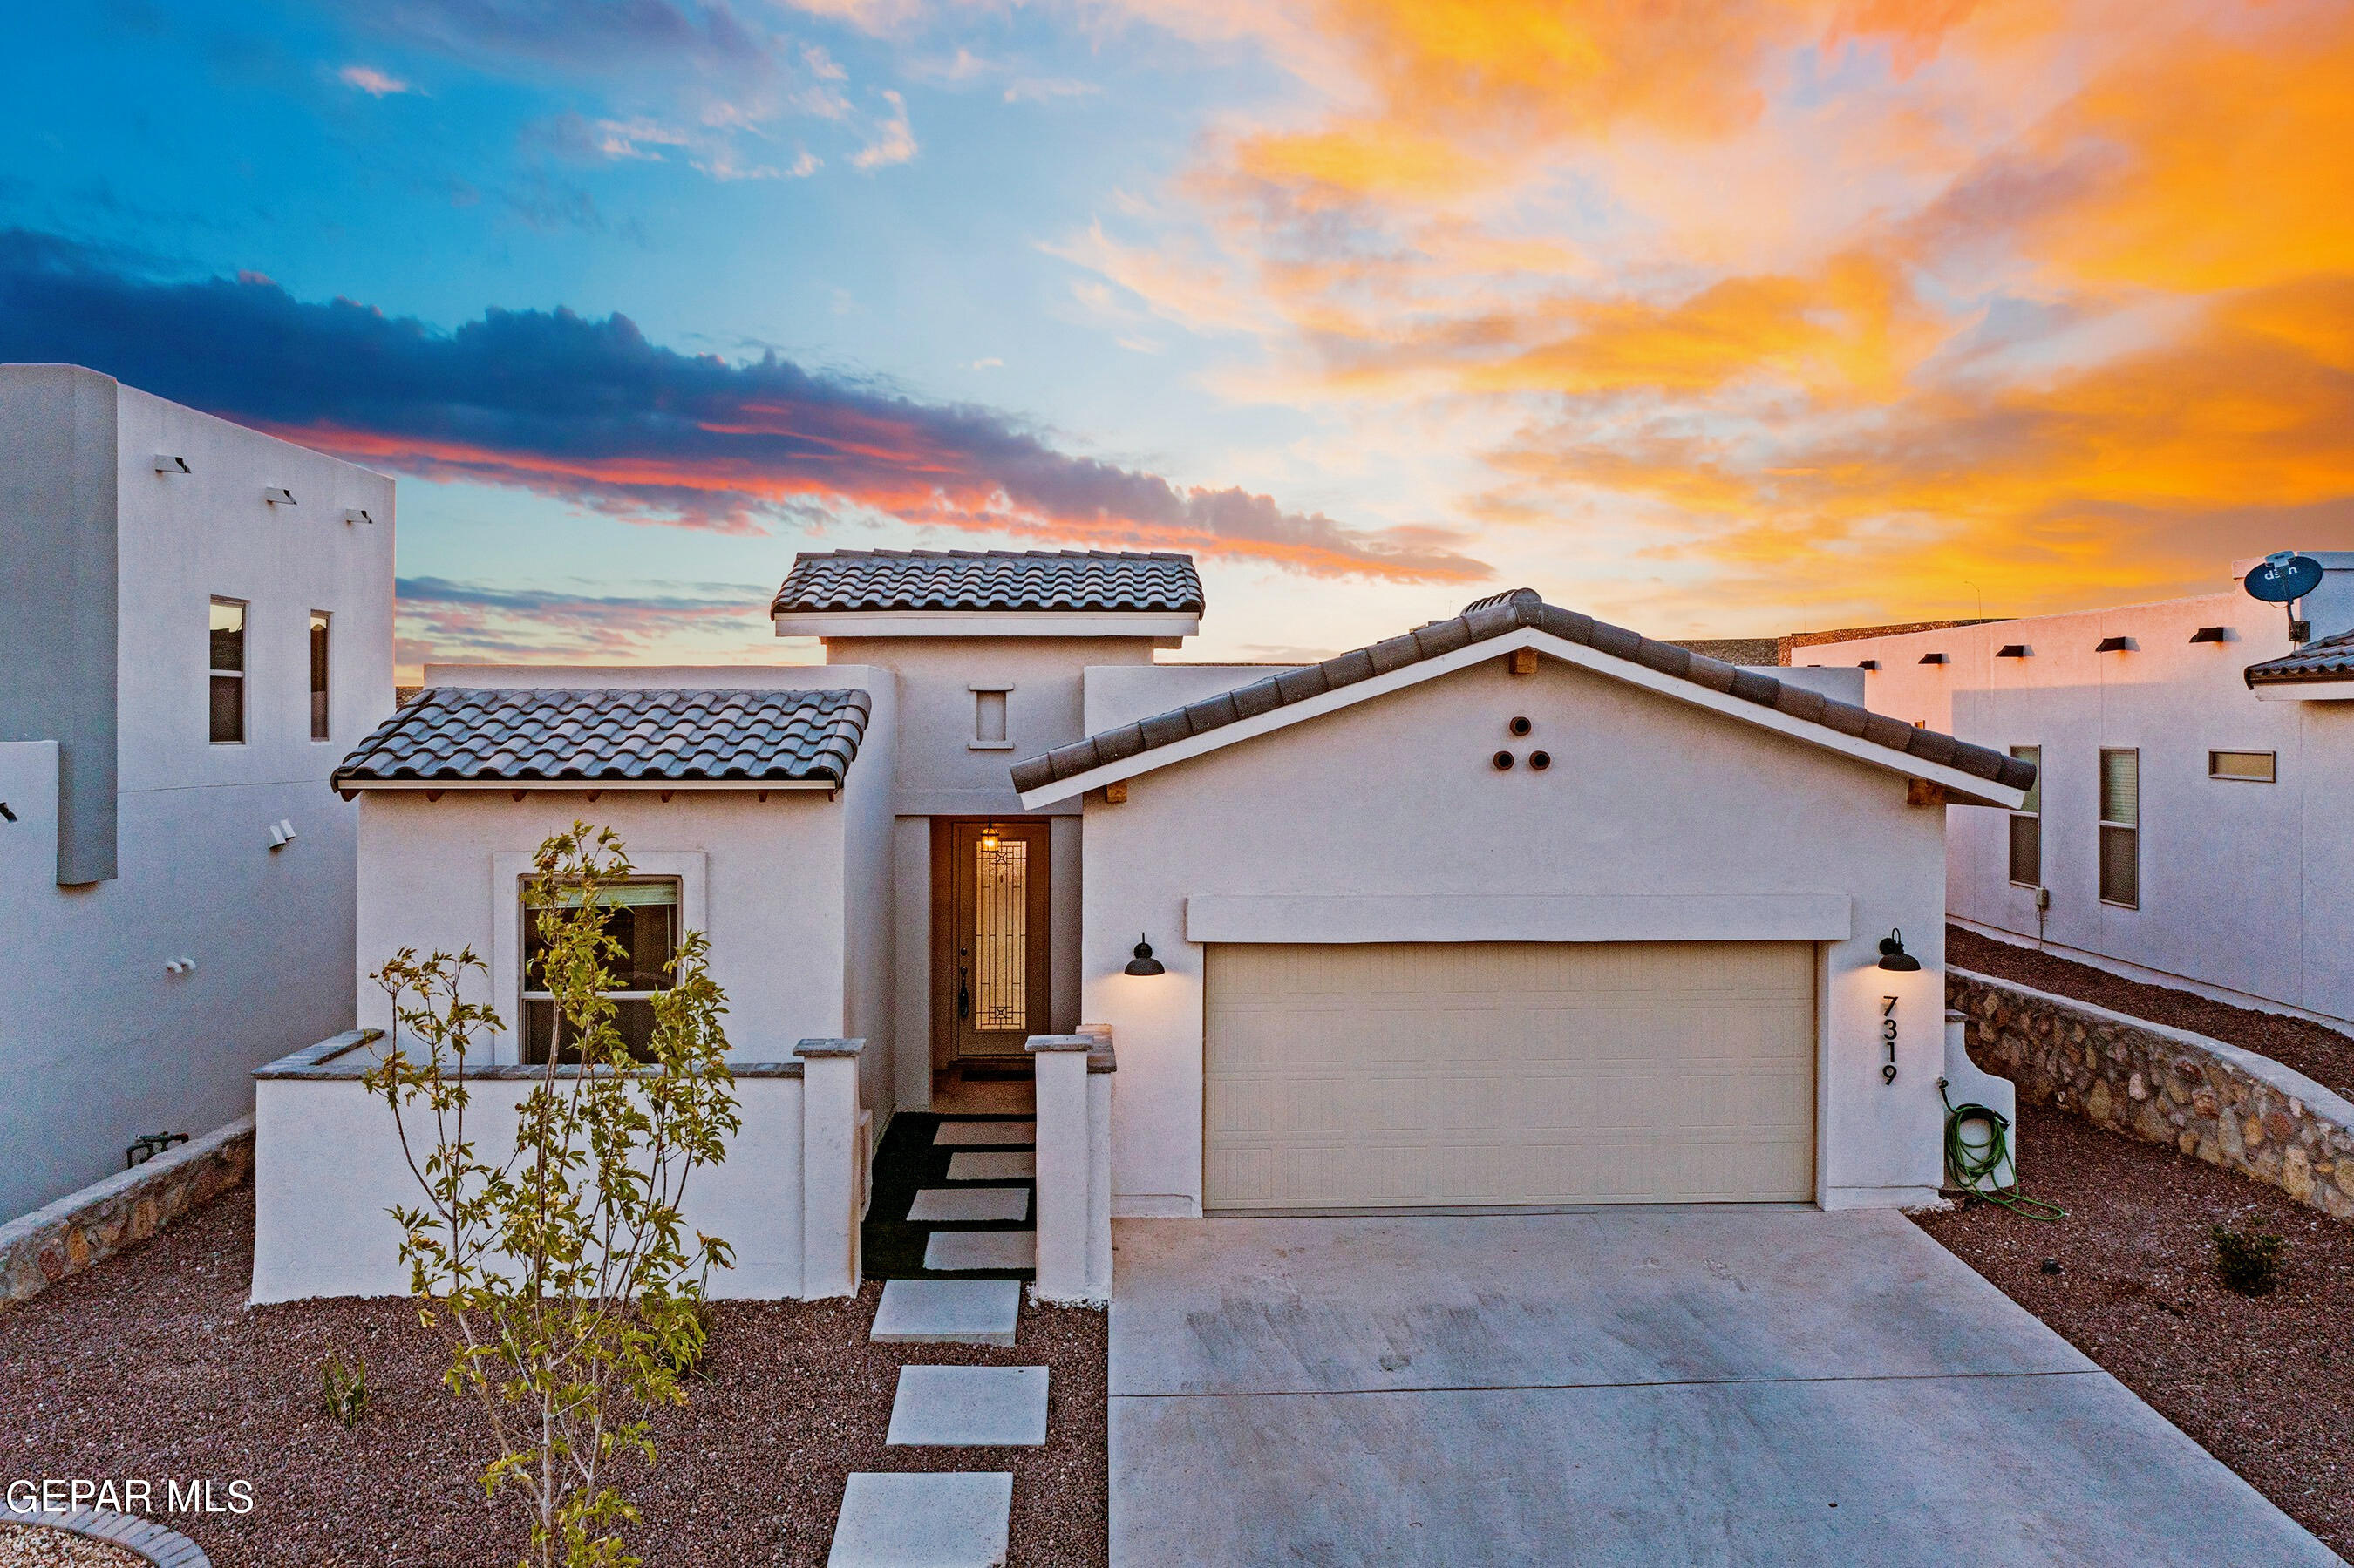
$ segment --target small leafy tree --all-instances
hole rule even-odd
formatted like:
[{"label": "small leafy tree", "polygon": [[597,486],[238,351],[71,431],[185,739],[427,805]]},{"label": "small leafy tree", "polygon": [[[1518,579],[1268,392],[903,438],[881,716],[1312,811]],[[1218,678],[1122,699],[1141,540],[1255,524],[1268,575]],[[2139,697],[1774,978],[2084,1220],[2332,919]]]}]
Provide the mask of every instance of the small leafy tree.
[{"label": "small leafy tree", "polygon": [[679,1369],[694,1366],[705,1345],[704,1280],[730,1256],[726,1242],[695,1232],[690,1246],[680,1207],[691,1173],[724,1159],[726,1139],[740,1126],[726,1058],[725,995],[708,973],[708,940],[698,931],[683,935],[665,989],[653,997],[651,1044],[635,1054],[617,1028],[611,964],[624,950],[606,927],[607,895],[631,869],[620,837],[578,821],[537,850],[529,903],[541,947],[538,977],[552,998],[553,1040],[519,1107],[512,1146],[494,1160],[480,1153],[465,1122],[477,1086],[465,1068],[502,1025],[493,1008],[462,1000],[462,983],[487,969],[472,952],[398,953],[373,977],[391,999],[394,1028],[366,1086],[389,1103],[405,1159],[425,1195],[421,1206],[393,1208],[422,1322],[445,1336],[452,1355],[445,1383],[481,1411],[499,1450],[481,1478],[490,1496],[512,1488],[530,1511],[528,1565],[610,1568],[636,1563],[619,1533],[640,1516],[612,1482],[616,1461],[630,1453],[653,1463],[649,1413],[686,1400]]}]

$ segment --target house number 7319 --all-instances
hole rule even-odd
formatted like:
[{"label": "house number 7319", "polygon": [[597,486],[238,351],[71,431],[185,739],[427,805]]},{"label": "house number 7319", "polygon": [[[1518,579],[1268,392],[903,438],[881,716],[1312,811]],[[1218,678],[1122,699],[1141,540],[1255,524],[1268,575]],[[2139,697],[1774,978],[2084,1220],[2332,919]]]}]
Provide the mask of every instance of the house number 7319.
[{"label": "house number 7319", "polygon": [[1897,1075],[1895,1057],[1898,1025],[1893,1016],[1893,1011],[1898,998],[1885,995],[1882,1000],[1881,1036],[1886,1052],[1886,1060],[1881,1070],[1884,1085],[1893,1085]]}]

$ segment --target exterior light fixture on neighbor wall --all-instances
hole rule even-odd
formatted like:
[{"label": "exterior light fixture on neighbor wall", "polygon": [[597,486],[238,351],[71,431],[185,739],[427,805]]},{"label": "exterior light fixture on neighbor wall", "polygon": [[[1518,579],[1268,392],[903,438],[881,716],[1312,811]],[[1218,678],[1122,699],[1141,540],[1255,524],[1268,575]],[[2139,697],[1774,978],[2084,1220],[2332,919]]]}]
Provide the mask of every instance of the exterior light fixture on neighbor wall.
[{"label": "exterior light fixture on neighbor wall", "polygon": [[1889,937],[1880,939],[1879,949],[1882,955],[1877,965],[1880,969],[1899,972],[1914,972],[1921,969],[1920,961],[1906,951],[1902,941],[1901,928],[1893,929]]},{"label": "exterior light fixture on neighbor wall", "polygon": [[1122,972],[1127,975],[1143,977],[1159,976],[1165,973],[1165,966],[1154,958],[1152,948],[1143,933],[1140,933],[1140,940],[1134,947],[1132,959],[1124,968]]}]

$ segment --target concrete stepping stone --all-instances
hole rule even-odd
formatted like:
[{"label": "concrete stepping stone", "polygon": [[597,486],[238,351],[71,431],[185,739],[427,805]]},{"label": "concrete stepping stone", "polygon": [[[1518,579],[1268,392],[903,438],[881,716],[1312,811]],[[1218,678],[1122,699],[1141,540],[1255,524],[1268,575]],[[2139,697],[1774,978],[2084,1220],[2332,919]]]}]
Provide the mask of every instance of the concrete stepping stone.
[{"label": "concrete stepping stone", "polygon": [[1042,1446],[1046,1438],[1049,1369],[1044,1366],[966,1366],[909,1365],[901,1368],[885,1443],[890,1446]]},{"label": "concrete stepping stone", "polygon": [[932,1188],[918,1190],[907,1218],[913,1223],[1019,1222],[1029,1218],[1030,1192],[1026,1187],[991,1187],[988,1188]]},{"label": "concrete stepping stone", "polygon": [[936,1271],[1028,1269],[1035,1267],[1035,1231],[983,1231],[934,1232],[929,1237],[924,1258],[924,1268]]},{"label": "concrete stepping stone", "polygon": [[1008,1472],[858,1473],[848,1476],[828,1560],[828,1568],[1000,1568],[1007,1560],[1013,1476]]},{"label": "concrete stepping stone", "polygon": [[887,1281],[869,1336],[875,1342],[954,1342],[1004,1346],[1014,1345],[1021,1296],[1021,1282],[1007,1280],[945,1280],[896,1279]]},{"label": "concrete stepping stone", "polygon": [[947,1179],[953,1181],[1001,1181],[1017,1179],[1034,1179],[1035,1175],[1035,1156],[1033,1150],[991,1150],[988,1151],[958,1153],[951,1156]]},{"label": "concrete stepping stone", "polygon": [[934,1141],[935,1147],[966,1147],[1004,1145],[1030,1145],[1035,1142],[1035,1120],[1010,1121],[960,1121],[944,1119],[937,1126]]}]

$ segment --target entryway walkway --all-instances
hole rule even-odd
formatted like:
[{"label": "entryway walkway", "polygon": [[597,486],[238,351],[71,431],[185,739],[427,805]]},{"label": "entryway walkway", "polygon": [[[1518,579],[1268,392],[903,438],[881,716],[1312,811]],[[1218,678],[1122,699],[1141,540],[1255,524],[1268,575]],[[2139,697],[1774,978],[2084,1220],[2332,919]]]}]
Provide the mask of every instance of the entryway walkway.
[{"label": "entryway walkway", "polygon": [[[1034,1124],[1023,1105],[999,1095],[993,1116],[903,1114],[894,1118],[875,1163],[873,1197],[864,1235],[868,1274],[887,1280],[870,1334],[877,1341],[1014,1344],[1022,1291],[1034,1258]],[[828,1568],[994,1568],[1008,1556],[1013,1478],[1011,1471],[959,1469],[957,1449],[1042,1446],[1047,1437],[1048,1368],[913,1364],[902,1367],[885,1442],[892,1446],[943,1450],[939,1470],[854,1473],[846,1479]],[[979,1170],[960,1161],[994,1161]]]},{"label": "entryway walkway", "polygon": [[1666,1207],[1518,1216],[1121,1222],[1117,1226],[1109,1409],[1111,1560],[1122,1568],[1211,1563],[1626,1563],[1951,1564],[1956,1563],[2335,1563],[2335,1555],[2154,1411],[1897,1213],[1804,1208]]}]

